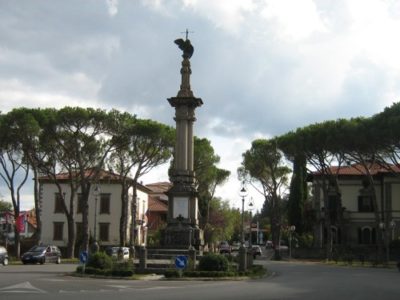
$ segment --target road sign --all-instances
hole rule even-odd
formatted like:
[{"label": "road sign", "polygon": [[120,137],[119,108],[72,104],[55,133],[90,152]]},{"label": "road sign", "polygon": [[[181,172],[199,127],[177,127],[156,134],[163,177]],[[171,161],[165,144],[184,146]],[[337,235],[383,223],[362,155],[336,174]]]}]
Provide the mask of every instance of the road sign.
[{"label": "road sign", "polygon": [[84,264],[86,263],[88,259],[88,255],[87,251],[82,251],[79,256],[80,262]]},{"label": "road sign", "polygon": [[176,268],[181,269],[182,269],[186,268],[188,259],[187,260],[187,256],[182,255],[175,257],[175,264]]}]

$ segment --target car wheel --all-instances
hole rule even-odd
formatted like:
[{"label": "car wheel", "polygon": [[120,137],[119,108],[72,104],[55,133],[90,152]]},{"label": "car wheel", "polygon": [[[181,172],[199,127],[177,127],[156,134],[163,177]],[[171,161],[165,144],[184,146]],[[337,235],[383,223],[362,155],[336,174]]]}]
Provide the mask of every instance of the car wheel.
[{"label": "car wheel", "polygon": [[4,258],[3,263],[4,266],[8,265],[8,258]]},{"label": "car wheel", "polygon": [[40,263],[42,266],[45,262],[45,258],[43,258],[40,262]]},{"label": "car wheel", "polygon": [[61,258],[59,257],[57,257],[56,264],[60,264],[61,262]]}]

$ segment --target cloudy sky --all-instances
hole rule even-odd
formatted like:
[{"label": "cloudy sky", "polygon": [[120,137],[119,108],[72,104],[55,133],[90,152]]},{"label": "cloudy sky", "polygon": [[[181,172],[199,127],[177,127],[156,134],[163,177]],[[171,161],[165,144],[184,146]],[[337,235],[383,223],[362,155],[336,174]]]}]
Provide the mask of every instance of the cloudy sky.
[{"label": "cloudy sky", "polygon": [[[369,116],[398,100],[400,93],[400,1],[394,0],[139,0],[38,0],[24,1],[0,0],[0,111],[7,112],[16,107],[49,107],[78,106],[108,109],[114,108],[174,126],[174,112],[165,99],[176,95],[179,88],[181,53],[173,41],[183,35],[187,27],[191,32],[189,36],[195,49],[192,59],[192,88],[196,97],[202,98],[204,105],[197,109],[196,136],[209,138],[221,160],[220,167],[232,170],[231,180],[217,191],[218,196],[231,200],[232,205],[239,206],[236,170],[241,161],[241,155],[255,138],[269,138],[308,124],[330,119]],[[166,170],[160,169],[144,178],[144,184],[167,179]],[[33,206],[29,190],[25,189],[23,207]],[[259,208],[264,200],[255,193],[254,200]],[[8,198],[7,190],[0,188],[2,198]]]}]

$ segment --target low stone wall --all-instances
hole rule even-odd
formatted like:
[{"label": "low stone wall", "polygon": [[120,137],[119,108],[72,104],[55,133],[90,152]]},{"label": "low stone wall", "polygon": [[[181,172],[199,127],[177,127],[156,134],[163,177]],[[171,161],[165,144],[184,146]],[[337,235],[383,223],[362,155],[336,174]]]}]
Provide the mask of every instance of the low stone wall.
[{"label": "low stone wall", "polygon": [[[333,259],[342,260],[346,260],[369,261],[379,261],[378,254],[378,250],[376,246],[355,246],[353,247],[335,247],[333,250]],[[292,250],[292,258],[317,259],[326,259],[326,248],[296,248]],[[400,261],[400,252],[396,249],[390,249],[389,258],[393,261]],[[382,256],[385,260],[386,256],[386,250],[383,250]]]}]

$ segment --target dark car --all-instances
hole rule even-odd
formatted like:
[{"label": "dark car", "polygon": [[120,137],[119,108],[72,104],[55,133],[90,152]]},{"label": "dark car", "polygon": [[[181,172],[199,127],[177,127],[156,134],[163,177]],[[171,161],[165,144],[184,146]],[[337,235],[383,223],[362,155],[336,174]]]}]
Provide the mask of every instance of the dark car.
[{"label": "dark car", "polygon": [[49,262],[51,262],[59,264],[61,263],[61,253],[58,247],[56,246],[48,245],[50,246],[36,246],[32,247],[29,251],[25,253],[21,256],[21,260],[23,264],[32,263],[38,263],[43,264]]},{"label": "dark car", "polygon": [[8,254],[6,248],[2,246],[0,246],[0,263],[4,265],[4,266],[8,265],[9,260],[8,259]]}]

